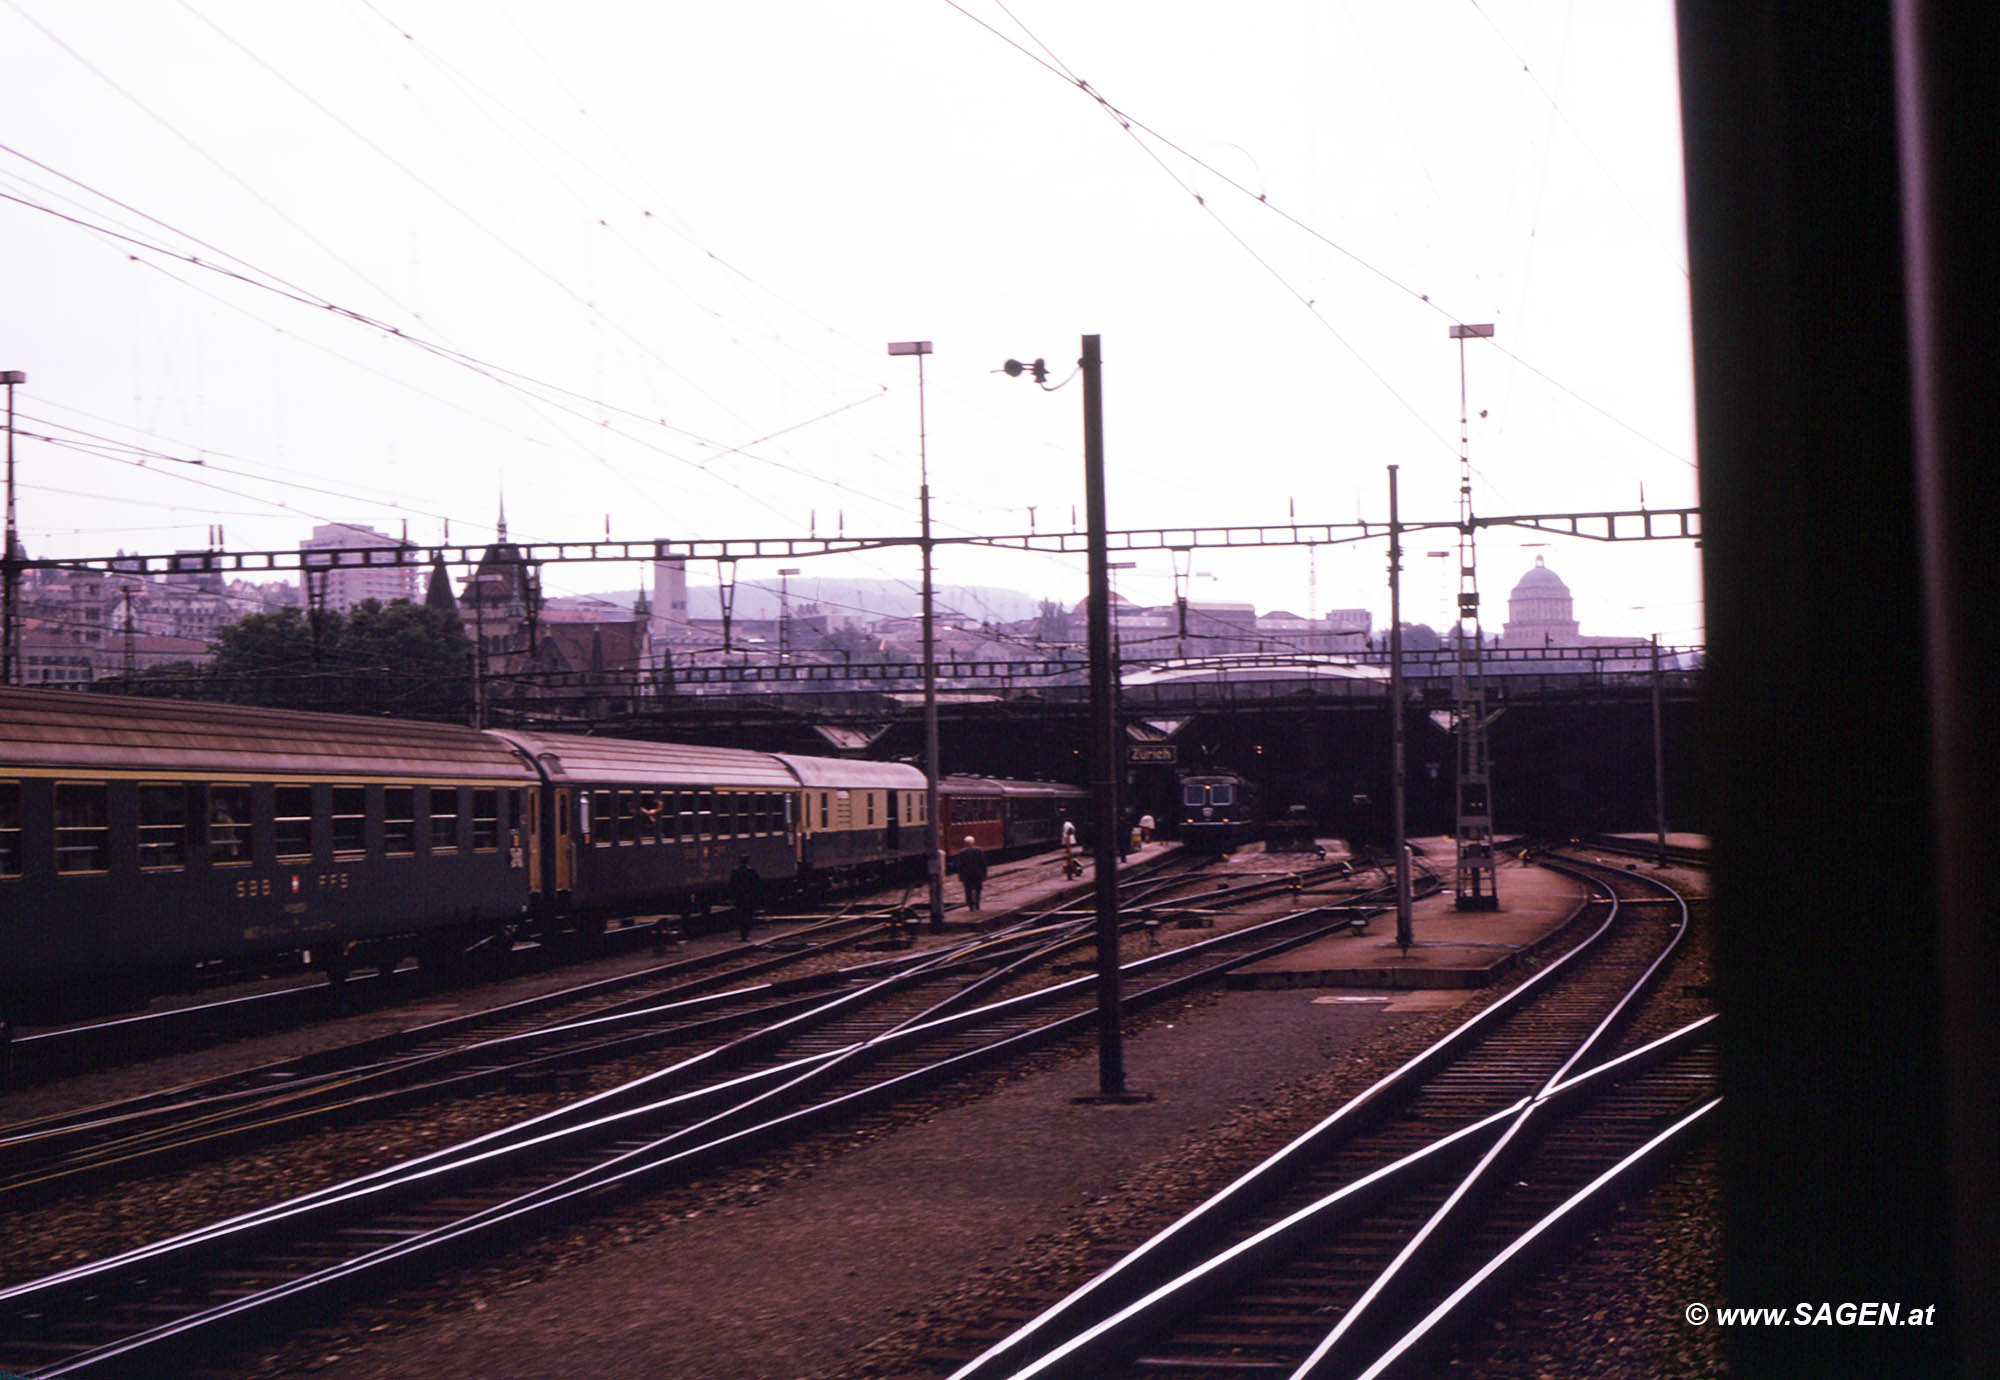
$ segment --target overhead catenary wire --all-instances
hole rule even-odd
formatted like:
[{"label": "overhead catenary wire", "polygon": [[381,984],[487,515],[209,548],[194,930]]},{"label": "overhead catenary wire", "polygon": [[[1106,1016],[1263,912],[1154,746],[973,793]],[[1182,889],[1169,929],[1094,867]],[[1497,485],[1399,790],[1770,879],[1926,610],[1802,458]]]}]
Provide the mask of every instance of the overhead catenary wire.
[{"label": "overhead catenary wire", "polygon": [[[1190,187],[1139,137],[1141,133],[1351,262],[1407,298],[1454,325],[1467,324],[1429,294],[1404,281],[1225,172],[1117,104],[1058,60],[1033,52],[954,0],[943,0],[946,5],[1067,84],[1083,92],[1121,125],[1139,146],[1221,226],[1220,218],[1204,198]],[[1500,341],[1488,341],[1503,356],[1629,434],[1692,470],[1695,462],[1581,394]],[[1330,331],[1339,336],[1307,297],[1251,251],[1261,264]],[[1439,435],[1422,412],[1391,389],[1392,394],[1434,437]],[[1340,340],[1372,373],[1376,373],[1351,343]],[[1446,446],[1456,447],[1447,437]]]}]

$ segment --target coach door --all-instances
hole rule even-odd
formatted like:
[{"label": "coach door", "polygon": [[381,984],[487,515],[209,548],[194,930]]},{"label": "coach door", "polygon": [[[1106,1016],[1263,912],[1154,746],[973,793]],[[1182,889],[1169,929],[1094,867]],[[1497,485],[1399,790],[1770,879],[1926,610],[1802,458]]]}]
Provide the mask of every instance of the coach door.
[{"label": "coach door", "polygon": [[569,893],[574,890],[575,859],[574,852],[575,844],[572,802],[572,791],[568,788],[556,788],[554,792],[554,847],[555,889],[559,895]]},{"label": "coach door", "polygon": [[887,816],[886,829],[886,849],[894,852],[900,845],[900,811],[902,792],[894,790],[885,791]]},{"label": "coach door", "polygon": [[529,896],[538,898],[541,894],[543,866],[540,810],[542,793],[537,789],[519,793],[523,799],[523,812],[517,837],[524,852]]}]

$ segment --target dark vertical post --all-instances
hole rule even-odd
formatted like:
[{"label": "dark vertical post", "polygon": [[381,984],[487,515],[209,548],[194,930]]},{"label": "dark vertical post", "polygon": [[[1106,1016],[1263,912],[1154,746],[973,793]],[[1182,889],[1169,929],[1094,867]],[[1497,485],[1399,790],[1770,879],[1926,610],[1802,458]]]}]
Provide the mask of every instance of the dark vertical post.
[{"label": "dark vertical post", "polygon": [[14,443],[15,428],[14,405],[16,385],[26,381],[26,372],[9,370],[0,373],[7,395],[7,414],[4,537],[0,537],[0,601],[0,660],[4,660],[4,668],[0,668],[0,684],[15,685],[22,677],[20,630],[22,621],[20,598],[21,558],[17,529]]},{"label": "dark vertical post", "polygon": [[1088,635],[1090,705],[1093,742],[1092,783],[1096,814],[1095,863],[1095,895],[1097,924],[1100,1094],[1110,1098],[1124,1093],[1120,1014],[1117,885],[1117,746],[1112,679],[1106,503],[1104,477],[1100,336],[1082,336],[1082,361],[1089,610]]},{"label": "dark vertical post", "polygon": [[1651,707],[1653,758],[1654,798],[1657,835],[1657,865],[1664,867],[1667,857],[1664,775],[1664,756],[1662,734],[1662,672],[1658,634],[1654,633],[1651,638]]},{"label": "dark vertical post", "polygon": [[2000,301],[1991,267],[1992,246],[2000,237],[2000,197],[1990,171],[1997,124],[1990,81],[2000,49],[2000,19],[1991,6],[1958,7],[1931,0],[1892,0],[1905,282],[1909,328],[1917,514],[1923,547],[1923,598],[1928,632],[1925,650],[1938,876],[1939,990],[1949,1115],[1946,1130],[1959,1366],[1965,1376],[1991,1369],[2000,1350],[2000,1189],[1992,1169],[2000,1160],[2000,1023],[1991,986],[2000,958],[2000,816],[1991,792],[2000,768],[2000,720],[1992,710],[1993,687],[2000,682],[2000,626],[1991,613],[1992,534],[2000,528],[2000,498],[1993,483],[1992,404],[2000,386],[1991,341]]},{"label": "dark vertical post", "polygon": [[[1815,8],[1811,25],[1775,23],[1771,7],[1685,0],[1678,5],[1707,641],[1705,755],[1716,763],[1712,927],[1722,1031],[1725,1292],[1730,1301],[1904,1299],[1938,1305],[1934,1325],[1842,1328],[1738,1326],[1729,1333],[1731,1374],[1766,1378],[1991,1375],[1991,1350],[1954,1373],[1949,1245],[1961,1232],[1991,1229],[1951,1212],[1945,986],[1961,971],[1991,1022],[1992,979],[1944,947],[1939,927],[1941,835],[1924,808],[1932,797],[1920,520],[1913,421],[1903,213],[1908,184],[1898,157],[1889,0]],[[1989,198],[1993,123],[1993,7],[1958,6],[1946,21],[1947,49],[1967,69],[1948,128],[1967,158],[1947,184]],[[1954,311],[1970,307],[1993,283],[1987,240],[1930,292]],[[1979,478],[1991,493],[1991,387],[1974,400]],[[1867,655],[1825,632],[1825,619],[1792,614],[1827,609],[1867,633]],[[1991,531],[1979,537],[1978,618],[1990,624]],[[1992,367],[1990,314],[1962,359]],[[1989,776],[1975,810],[1992,819]],[[1991,1158],[1974,1171],[1992,1185]]]},{"label": "dark vertical post", "polygon": [[1406,752],[1400,603],[1401,535],[1398,501],[1398,466],[1389,465],[1389,501],[1390,676],[1392,840],[1396,889],[1396,933],[1398,946],[1406,952],[1413,942],[1410,863],[1406,835]]}]

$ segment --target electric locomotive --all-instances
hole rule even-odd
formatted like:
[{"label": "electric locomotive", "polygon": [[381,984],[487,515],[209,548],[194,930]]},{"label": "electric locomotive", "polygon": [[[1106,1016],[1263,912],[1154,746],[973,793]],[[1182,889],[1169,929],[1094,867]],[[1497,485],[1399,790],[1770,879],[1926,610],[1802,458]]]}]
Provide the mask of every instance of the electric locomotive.
[{"label": "electric locomotive", "polygon": [[1255,837],[1257,822],[1255,785],[1249,779],[1232,771],[1187,773],[1180,777],[1180,836],[1183,846],[1193,852],[1226,853]]}]

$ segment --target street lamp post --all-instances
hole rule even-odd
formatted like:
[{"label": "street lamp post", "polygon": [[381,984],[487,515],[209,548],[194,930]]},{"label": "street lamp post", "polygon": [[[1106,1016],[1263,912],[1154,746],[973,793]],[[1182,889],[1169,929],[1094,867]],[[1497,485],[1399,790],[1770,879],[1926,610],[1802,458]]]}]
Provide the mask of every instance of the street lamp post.
[{"label": "street lamp post", "polygon": [[919,412],[920,503],[922,574],[922,602],[921,607],[924,693],[927,842],[929,881],[929,922],[932,932],[942,932],[944,911],[943,880],[944,868],[939,815],[939,745],[933,603],[933,549],[927,469],[924,381],[924,357],[932,352],[932,341],[889,342],[888,355],[917,357]]},{"label": "street lamp post", "polygon": [[14,398],[16,385],[27,382],[25,371],[0,371],[0,382],[5,384],[7,396],[7,419],[4,551],[0,551],[0,625],[0,684],[15,685],[21,676],[20,634],[21,618],[20,596],[21,560],[17,523],[14,445]]},{"label": "street lamp post", "polygon": [[[1083,383],[1083,428],[1087,535],[1089,690],[1092,754],[1092,788],[1095,822],[1094,855],[1100,1088],[1095,1100],[1144,1101],[1151,1096],[1127,1091],[1122,1049],[1117,878],[1119,859],[1118,780],[1121,770],[1118,734],[1105,488],[1100,336],[1084,335],[1078,369]],[[1010,359],[1002,368],[1011,377],[1027,372],[1047,391],[1045,362],[1037,359],[1031,367]]]}]

